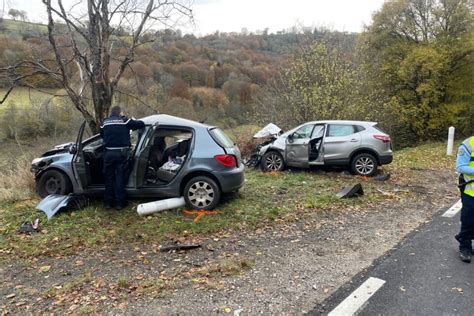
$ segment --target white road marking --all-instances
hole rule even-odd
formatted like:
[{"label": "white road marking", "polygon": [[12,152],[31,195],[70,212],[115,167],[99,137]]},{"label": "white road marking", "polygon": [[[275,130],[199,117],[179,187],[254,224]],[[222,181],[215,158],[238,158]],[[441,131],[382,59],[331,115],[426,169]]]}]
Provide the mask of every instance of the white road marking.
[{"label": "white road marking", "polygon": [[442,217],[446,217],[450,218],[456,215],[460,210],[462,207],[462,203],[460,199],[458,202],[457,202],[449,209],[442,215]]},{"label": "white road marking", "polygon": [[383,286],[386,281],[374,277],[370,277],[353,292],[333,310],[327,316],[345,316],[354,315],[370,298],[373,294]]}]

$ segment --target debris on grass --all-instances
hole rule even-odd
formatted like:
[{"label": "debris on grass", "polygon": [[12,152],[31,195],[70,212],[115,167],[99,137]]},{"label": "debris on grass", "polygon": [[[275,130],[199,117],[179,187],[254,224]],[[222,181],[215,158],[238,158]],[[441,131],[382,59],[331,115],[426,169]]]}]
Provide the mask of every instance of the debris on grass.
[{"label": "debris on grass", "polygon": [[159,249],[160,252],[165,252],[174,250],[178,251],[183,250],[189,250],[199,248],[202,246],[199,244],[179,244],[175,245],[161,246]]},{"label": "debris on grass", "polygon": [[344,187],[341,191],[336,194],[337,197],[342,198],[348,198],[357,197],[365,194],[364,193],[364,192],[361,184],[359,183],[357,184],[352,186]]},{"label": "debris on grass", "polygon": [[187,216],[193,216],[195,217],[193,221],[195,223],[197,223],[203,216],[208,215],[216,215],[221,213],[222,212],[215,210],[217,211],[198,210],[192,210],[194,211],[187,210],[183,210],[183,214]]}]

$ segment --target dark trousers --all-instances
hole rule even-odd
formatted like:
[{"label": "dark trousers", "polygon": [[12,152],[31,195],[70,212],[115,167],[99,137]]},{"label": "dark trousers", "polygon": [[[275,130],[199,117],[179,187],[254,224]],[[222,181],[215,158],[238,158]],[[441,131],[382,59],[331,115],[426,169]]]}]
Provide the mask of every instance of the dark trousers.
[{"label": "dark trousers", "polygon": [[472,250],[472,244],[471,242],[474,237],[474,198],[464,193],[461,193],[462,206],[461,211],[461,228],[459,233],[456,237],[460,244],[459,247],[460,250]]},{"label": "dark trousers", "polygon": [[127,154],[120,150],[111,149],[113,150],[106,150],[104,156],[104,166],[105,186],[104,203],[107,205],[112,206],[114,201],[114,197],[115,195],[116,205],[120,207],[125,206],[125,200],[126,196],[125,191],[125,166],[127,159]]}]

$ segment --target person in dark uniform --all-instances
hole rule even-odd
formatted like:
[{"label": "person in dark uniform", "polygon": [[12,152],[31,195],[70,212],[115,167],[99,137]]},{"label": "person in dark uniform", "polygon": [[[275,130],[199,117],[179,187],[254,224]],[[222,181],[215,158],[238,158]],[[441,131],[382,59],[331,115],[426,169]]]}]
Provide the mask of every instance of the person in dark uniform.
[{"label": "person in dark uniform", "polygon": [[462,207],[460,221],[461,219],[461,225],[460,232],[455,237],[459,244],[459,255],[461,260],[470,264],[472,253],[472,241],[474,238],[474,135],[464,141],[460,146],[458,151],[456,163],[456,169],[460,174],[459,185],[461,192]]},{"label": "person in dark uniform", "polygon": [[100,133],[104,143],[105,148],[104,159],[104,166],[105,186],[104,203],[106,208],[112,208],[115,195],[116,208],[121,209],[125,207],[126,201],[125,186],[126,182],[125,175],[125,165],[131,150],[130,135],[130,130],[142,129],[145,125],[143,121],[130,119],[122,114],[120,106],[112,106],[109,118],[105,119],[101,126]]}]

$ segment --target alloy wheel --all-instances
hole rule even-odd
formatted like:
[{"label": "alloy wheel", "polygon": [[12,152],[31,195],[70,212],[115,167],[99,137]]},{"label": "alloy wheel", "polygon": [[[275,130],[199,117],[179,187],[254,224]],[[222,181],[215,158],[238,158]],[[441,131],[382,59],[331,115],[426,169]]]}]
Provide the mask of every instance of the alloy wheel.
[{"label": "alloy wheel", "polygon": [[375,167],[375,163],[371,158],[367,157],[361,157],[356,161],[355,166],[355,168],[359,174],[364,175],[368,175],[372,173]]},{"label": "alloy wheel", "polygon": [[188,198],[192,205],[198,208],[204,208],[210,205],[213,201],[215,197],[215,193],[213,187],[208,183],[204,181],[197,181],[191,185],[188,191]]},{"label": "alloy wheel", "polygon": [[276,171],[281,170],[283,162],[280,156],[276,154],[271,154],[267,156],[265,160],[265,165],[266,169],[272,171]]}]

